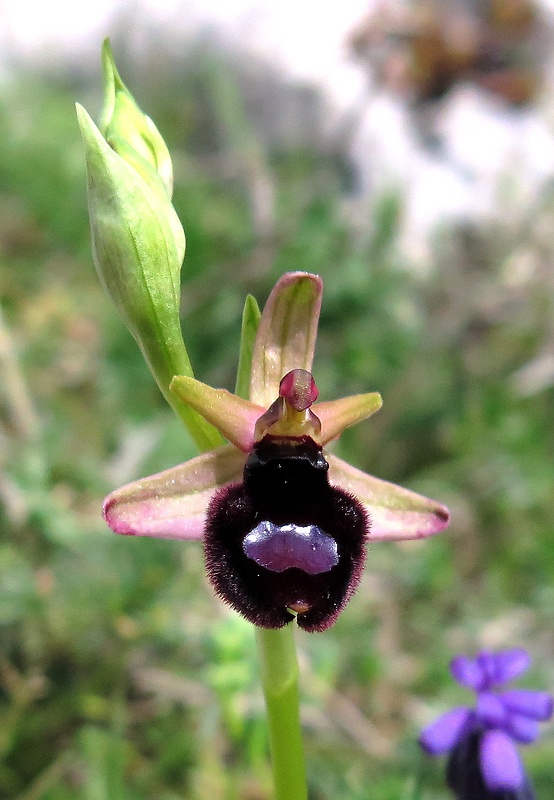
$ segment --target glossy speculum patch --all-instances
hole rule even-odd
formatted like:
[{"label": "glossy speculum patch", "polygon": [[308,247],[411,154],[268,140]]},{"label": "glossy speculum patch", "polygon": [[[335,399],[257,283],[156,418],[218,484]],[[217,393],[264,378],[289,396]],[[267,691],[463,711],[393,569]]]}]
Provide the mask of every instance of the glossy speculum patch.
[{"label": "glossy speculum patch", "polygon": [[296,616],[299,626],[309,631],[323,630],[333,623],[359,583],[365,559],[365,540],[369,524],[365,512],[358,501],[349,494],[329,484],[327,463],[319,446],[307,437],[299,439],[277,439],[267,436],[255,445],[246,463],[242,482],[224,487],[214,496],[209,508],[205,537],[205,552],[207,571],[216,592],[235,609],[253,623],[266,628],[280,628]]},{"label": "glossy speculum patch", "polygon": [[311,575],[327,572],[338,564],[338,547],[335,539],[324,532],[316,525],[299,526],[294,523],[279,525],[264,519],[243,539],[243,549],[246,555],[260,565],[273,572],[283,572],[288,569],[297,568]]}]

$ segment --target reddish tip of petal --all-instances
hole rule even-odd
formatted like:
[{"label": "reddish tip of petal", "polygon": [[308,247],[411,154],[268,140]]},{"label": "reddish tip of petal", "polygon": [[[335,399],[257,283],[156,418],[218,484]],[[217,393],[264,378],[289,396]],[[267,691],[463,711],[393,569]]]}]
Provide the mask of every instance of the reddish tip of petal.
[{"label": "reddish tip of petal", "polygon": [[[168,539],[199,539],[203,536],[205,512],[196,507],[189,517],[186,512],[179,513],[179,501],[171,503],[165,512],[165,500],[153,496],[127,500],[121,496],[121,489],[107,497],[103,505],[103,516],[107,524],[114,533],[125,536],[145,536]],[[198,501],[195,505],[201,505],[207,506],[207,502]]]},{"label": "reddish tip of petal", "polygon": [[319,393],[315,381],[311,373],[303,369],[293,369],[282,378],[279,388],[279,395],[284,398],[296,411],[303,411],[310,407],[317,400]]},{"label": "reddish tip of petal", "polygon": [[116,499],[110,494],[103,502],[102,511],[102,516],[112,531],[121,535],[136,535],[135,531],[126,520],[120,519],[111,513]]}]

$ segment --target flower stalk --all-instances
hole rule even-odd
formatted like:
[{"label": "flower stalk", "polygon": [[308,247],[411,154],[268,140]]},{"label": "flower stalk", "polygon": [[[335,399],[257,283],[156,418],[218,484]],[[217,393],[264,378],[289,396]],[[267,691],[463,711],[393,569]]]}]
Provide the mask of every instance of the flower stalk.
[{"label": "flower stalk", "polygon": [[277,630],[269,630],[257,627],[256,635],[261,671],[261,676],[268,717],[269,735],[275,795],[275,800],[307,800],[307,789],[304,751],[301,728],[298,680],[299,674],[294,636],[293,623]]}]

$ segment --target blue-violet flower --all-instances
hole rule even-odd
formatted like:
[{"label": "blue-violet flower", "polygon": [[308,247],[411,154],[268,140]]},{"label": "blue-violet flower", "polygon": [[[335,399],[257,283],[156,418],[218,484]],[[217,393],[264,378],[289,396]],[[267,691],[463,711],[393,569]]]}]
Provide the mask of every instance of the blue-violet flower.
[{"label": "blue-violet flower", "polygon": [[477,693],[475,708],[459,707],[444,714],[424,729],[419,738],[420,745],[429,754],[435,756],[448,753],[447,782],[458,800],[533,800],[534,794],[514,743],[528,744],[536,740],[539,734],[538,722],[548,720],[553,713],[553,697],[546,692],[521,689],[503,689],[504,684],[517,677],[529,667],[530,657],[524,649],[516,648],[494,653],[484,650],[473,659],[461,655],[451,660],[450,669],[455,681]]}]

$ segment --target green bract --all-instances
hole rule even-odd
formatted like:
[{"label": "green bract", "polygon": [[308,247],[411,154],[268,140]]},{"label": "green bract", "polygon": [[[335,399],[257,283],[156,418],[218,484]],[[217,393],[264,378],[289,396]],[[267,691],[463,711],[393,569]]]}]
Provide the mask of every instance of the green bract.
[{"label": "green bract", "polygon": [[105,81],[105,101],[101,132],[83,107],[77,104],[77,114],[86,152],[88,202],[94,260],[100,279],[139,346],[164,396],[186,423],[198,446],[203,449],[222,443],[219,434],[200,417],[169,392],[169,384],[175,374],[193,375],[182,335],[179,316],[180,298],[180,271],[185,249],[185,239],[182,227],[171,202],[171,165],[167,149],[154,125],[140,110],[118,76],[107,45],[104,49]]}]

